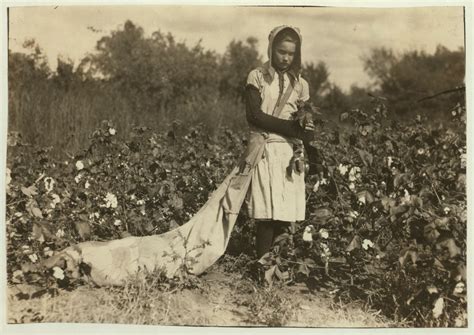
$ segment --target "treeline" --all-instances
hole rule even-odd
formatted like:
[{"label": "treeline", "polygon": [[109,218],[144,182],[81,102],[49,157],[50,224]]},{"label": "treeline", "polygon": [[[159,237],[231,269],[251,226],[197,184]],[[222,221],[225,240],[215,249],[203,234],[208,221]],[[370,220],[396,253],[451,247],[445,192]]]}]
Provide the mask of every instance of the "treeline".
[{"label": "treeline", "polygon": [[[26,41],[25,46],[31,51],[26,53],[9,52],[8,66],[9,102],[9,131],[20,132],[23,142],[43,146],[53,146],[58,153],[71,152],[83,147],[88,135],[104,119],[110,120],[117,126],[118,134],[126,136],[135,123],[165,129],[176,119],[184,127],[199,123],[205,124],[211,134],[222,125],[240,130],[246,127],[243,109],[242,96],[245,80],[249,71],[263,62],[263,57],[257,51],[257,39],[250,37],[245,41],[232,40],[223,55],[204,49],[200,43],[192,46],[176,41],[172,35],[157,31],[146,37],[142,28],[128,20],[121,28],[99,39],[93,52],[87,55],[76,65],[70,60],[59,58],[57,68],[53,70],[49,68],[46,57],[34,40]],[[371,109],[369,93],[384,100],[395,117],[410,117],[417,113],[429,113],[438,117],[445,113],[457,102],[463,99],[463,90],[418,102],[422,98],[463,85],[465,69],[464,49],[451,51],[439,45],[434,55],[418,51],[410,51],[400,54],[384,48],[370,50],[362,59],[364,68],[374,81],[369,87],[352,86],[349,92],[344,92],[330,80],[330,70],[324,62],[304,64],[303,75],[310,84],[312,101],[329,117],[354,108]]]}]

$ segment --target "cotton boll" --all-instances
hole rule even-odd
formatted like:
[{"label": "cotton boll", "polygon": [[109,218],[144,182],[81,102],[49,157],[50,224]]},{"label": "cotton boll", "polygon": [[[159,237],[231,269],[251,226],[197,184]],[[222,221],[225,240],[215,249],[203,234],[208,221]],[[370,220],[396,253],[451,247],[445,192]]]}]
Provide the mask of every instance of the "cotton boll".
[{"label": "cotton boll", "polygon": [[308,225],[305,229],[303,233],[303,240],[307,242],[311,242],[313,241],[312,234],[312,230],[315,228],[311,225]]},{"label": "cotton boll", "polygon": [[367,239],[364,239],[363,244],[362,242],[362,246],[364,250],[368,250],[369,248],[373,248],[374,245],[373,242]]},{"label": "cotton boll", "polygon": [[329,238],[329,234],[327,230],[323,228],[319,230],[319,235],[320,233],[321,238],[325,239]]},{"label": "cotton boll", "polygon": [[63,280],[65,277],[64,272],[60,267],[56,266],[54,267],[53,268],[53,276],[58,279]]},{"label": "cotton boll", "polygon": [[82,161],[77,161],[76,163],[76,167],[79,172],[81,170],[84,169],[84,165]]}]

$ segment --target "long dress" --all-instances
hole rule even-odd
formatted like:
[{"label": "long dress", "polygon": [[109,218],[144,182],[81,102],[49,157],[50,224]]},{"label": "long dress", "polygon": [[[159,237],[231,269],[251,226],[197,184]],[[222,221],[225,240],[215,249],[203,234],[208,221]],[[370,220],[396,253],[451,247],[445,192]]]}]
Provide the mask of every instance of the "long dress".
[{"label": "long dress", "polygon": [[[305,191],[304,172],[298,173],[292,173],[291,177],[287,175],[287,168],[294,153],[293,146],[300,140],[285,137],[275,133],[268,133],[265,145],[263,157],[258,163],[252,174],[252,180],[246,201],[249,212],[249,216],[255,219],[268,219],[291,222],[305,219]],[[306,83],[303,78],[298,78],[300,86],[296,85],[288,99],[278,115],[274,115],[276,104],[291,83],[289,73],[276,73],[272,77],[265,67],[251,71],[247,80],[247,85],[252,85],[259,89],[262,101],[261,110],[266,113],[287,120],[292,119],[292,113],[297,110],[296,100],[307,100],[309,96]],[[262,131],[250,124],[250,132]]]}]

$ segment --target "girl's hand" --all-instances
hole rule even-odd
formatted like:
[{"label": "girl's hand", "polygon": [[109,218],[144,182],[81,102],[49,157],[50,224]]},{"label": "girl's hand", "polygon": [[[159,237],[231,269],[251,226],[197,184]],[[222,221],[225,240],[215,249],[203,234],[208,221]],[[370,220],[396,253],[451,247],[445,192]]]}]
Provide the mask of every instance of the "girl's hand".
[{"label": "girl's hand", "polygon": [[315,130],[315,126],[313,121],[312,116],[310,113],[306,113],[299,119],[299,123],[301,127],[302,128],[306,131],[313,131]]},{"label": "girl's hand", "polygon": [[308,119],[306,123],[305,124],[305,128],[304,126],[305,131],[313,131],[315,130],[315,126],[313,120],[311,119],[309,121]]}]

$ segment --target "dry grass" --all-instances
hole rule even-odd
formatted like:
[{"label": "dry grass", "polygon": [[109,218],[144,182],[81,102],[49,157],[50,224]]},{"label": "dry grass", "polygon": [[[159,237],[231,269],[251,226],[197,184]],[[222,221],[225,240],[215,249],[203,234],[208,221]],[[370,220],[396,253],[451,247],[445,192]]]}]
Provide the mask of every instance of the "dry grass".
[{"label": "dry grass", "polygon": [[[71,292],[63,291],[55,297],[46,294],[38,298],[19,300],[14,295],[19,288],[11,288],[8,303],[8,323],[48,322],[57,323],[102,323],[148,325],[241,326],[327,327],[388,327],[393,325],[373,311],[367,310],[356,304],[345,305],[335,304],[331,298],[322,294],[313,295],[305,291],[303,287],[275,287],[270,289],[256,286],[253,282],[239,278],[235,275],[215,271],[203,277],[193,289],[167,288],[154,282],[132,282],[122,288],[95,288],[81,287]],[[32,288],[23,287],[19,290],[24,291]]]}]

